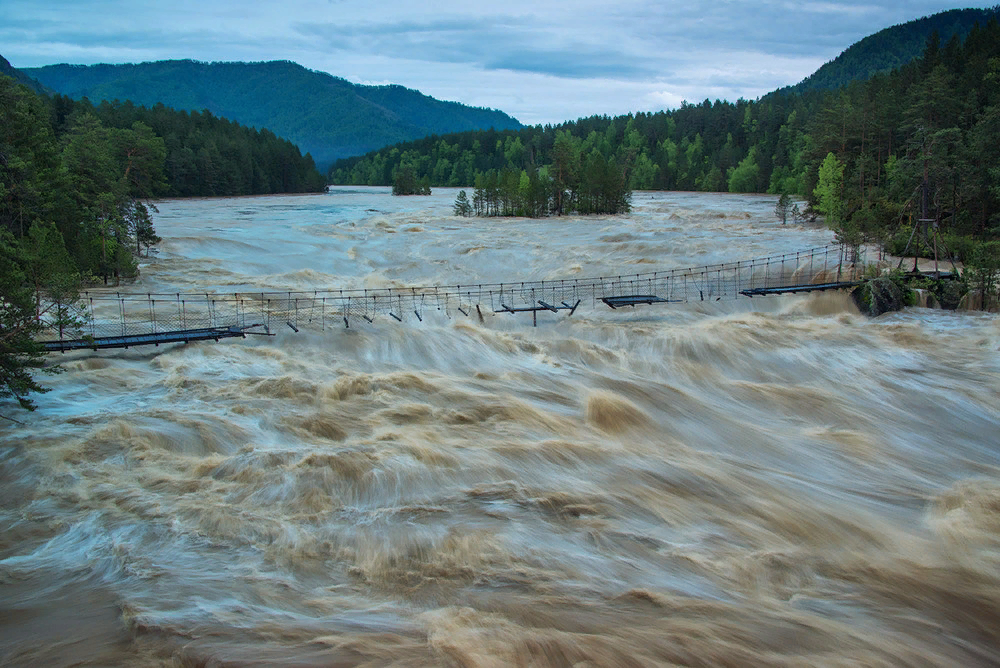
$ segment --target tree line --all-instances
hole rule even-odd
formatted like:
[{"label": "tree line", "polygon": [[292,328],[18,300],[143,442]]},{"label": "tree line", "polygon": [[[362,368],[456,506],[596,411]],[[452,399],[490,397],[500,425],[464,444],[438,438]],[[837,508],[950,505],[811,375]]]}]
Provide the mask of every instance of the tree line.
[{"label": "tree line", "polygon": [[522,124],[500,111],[467,106],[454,102],[441,101],[398,85],[372,86],[360,85],[286,61],[256,62],[200,62],[189,60],[171,60],[136,64],[56,65],[22,70],[57,92],[79,99],[84,93],[94,101],[119,99],[152,106],[159,102],[175,109],[201,110],[208,106],[214,114],[251,126],[268,129],[308,151],[325,172],[336,158],[360,154],[389,144],[436,133],[491,127],[518,128]]},{"label": "tree line", "polygon": [[87,113],[92,114],[108,127],[128,128],[138,121],[149,127],[163,140],[166,153],[164,165],[165,189],[161,194],[167,197],[255,195],[281,193],[321,192],[325,187],[325,179],[316,169],[312,157],[307,153],[303,156],[296,145],[266,129],[257,130],[214,115],[208,111],[178,111],[159,103],[149,107],[135,105],[131,102],[102,102],[95,106],[87,100],[74,101],[66,96],[56,95],[52,101],[57,133],[68,128],[75,118]]}]

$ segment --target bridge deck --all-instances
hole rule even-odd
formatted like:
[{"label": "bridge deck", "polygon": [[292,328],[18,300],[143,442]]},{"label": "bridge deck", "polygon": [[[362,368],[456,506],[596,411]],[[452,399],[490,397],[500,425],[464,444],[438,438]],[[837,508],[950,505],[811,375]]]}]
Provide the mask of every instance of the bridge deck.
[{"label": "bridge deck", "polygon": [[790,293],[798,293],[836,289],[841,289],[860,285],[863,281],[842,281],[836,282],[817,284],[807,284],[757,288],[742,290],[739,293],[749,297],[767,295]]},{"label": "bridge deck", "polygon": [[92,350],[114,348],[126,348],[142,345],[155,345],[171,343],[211,340],[218,341],[224,338],[245,338],[248,327],[232,327],[224,327],[206,328],[123,336],[103,337],[83,339],[49,341],[41,342],[47,352],[63,352],[88,349]]},{"label": "bridge deck", "polygon": [[601,301],[611,308],[614,309],[625,306],[634,306],[642,304],[651,305],[655,303],[666,303],[670,301],[680,301],[678,300],[670,300],[662,298],[656,295],[642,295],[636,294],[634,295],[614,295],[601,298]]}]

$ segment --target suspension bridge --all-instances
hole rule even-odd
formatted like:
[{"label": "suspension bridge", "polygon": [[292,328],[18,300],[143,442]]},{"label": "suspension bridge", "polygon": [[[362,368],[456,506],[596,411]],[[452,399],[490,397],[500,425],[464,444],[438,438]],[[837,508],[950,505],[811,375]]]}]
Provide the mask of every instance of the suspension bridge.
[{"label": "suspension bridge", "polygon": [[284,326],[298,332],[300,328],[350,327],[384,318],[397,322],[422,322],[428,312],[442,311],[449,316],[479,317],[504,314],[513,316],[530,313],[535,326],[540,312],[571,315],[580,307],[616,309],[648,305],[710,301],[847,288],[859,284],[864,270],[865,250],[835,244],[790,253],[728,263],[615,276],[483,284],[296,292],[176,293],[85,293],[77,303],[55,305],[59,321],[73,320],[74,326],[50,327],[40,341],[49,352],[167,344],[272,334]]}]

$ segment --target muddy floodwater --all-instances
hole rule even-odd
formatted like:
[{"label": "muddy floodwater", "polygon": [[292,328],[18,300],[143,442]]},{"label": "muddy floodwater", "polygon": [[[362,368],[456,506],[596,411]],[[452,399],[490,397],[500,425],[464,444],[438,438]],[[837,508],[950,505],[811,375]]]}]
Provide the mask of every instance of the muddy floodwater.
[{"label": "muddy floodwater", "polygon": [[[575,313],[504,314],[431,311],[401,323],[387,318],[240,340],[57,355],[65,373],[41,378],[51,388],[32,415],[0,406],[24,425],[0,420],[0,664],[7,666],[637,666],[987,666],[1000,664],[1000,323],[996,315],[915,309],[867,320],[840,293],[618,308],[584,303]],[[160,202],[155,224],[164,241],[131,289],[140,292],[346,289],[586,277],[686,267],[794,251],[831,242],[829,230],[775,221],[774,197],[636,192],[631,215],[537,220],[455,218],[450,213],[457,190],[439,189],[430,197],[393,198],[386,189],[339,189],[324,195]]]}]

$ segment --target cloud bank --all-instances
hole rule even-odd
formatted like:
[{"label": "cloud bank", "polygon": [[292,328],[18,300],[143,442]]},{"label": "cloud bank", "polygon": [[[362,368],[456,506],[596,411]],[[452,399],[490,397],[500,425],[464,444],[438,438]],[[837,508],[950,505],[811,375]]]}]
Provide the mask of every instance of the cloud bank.
[{"label": "cloud bank", "polygon": [[0,7],[0,52],[17,68],[59,63],[116,63],[188,58],[207,61],[288,60],[358,82],[395,82],[439,98],[504,110],[526,123],[555,123],[593,114],[615,114],[675,107],[683,100],[755,98],[776,88],[798,82],[853,43],[885,27],[967,4],[948,0],[809,1],[771,0],[692,0],[684,4],[649,0],[622,0],[618,3],[555,0],[547,3],[513,0],[503,3],[445,0],[429,7],[406,1],[292,0],[283,4],[184,0],[169,4],[118,0],[6,0]]}]

